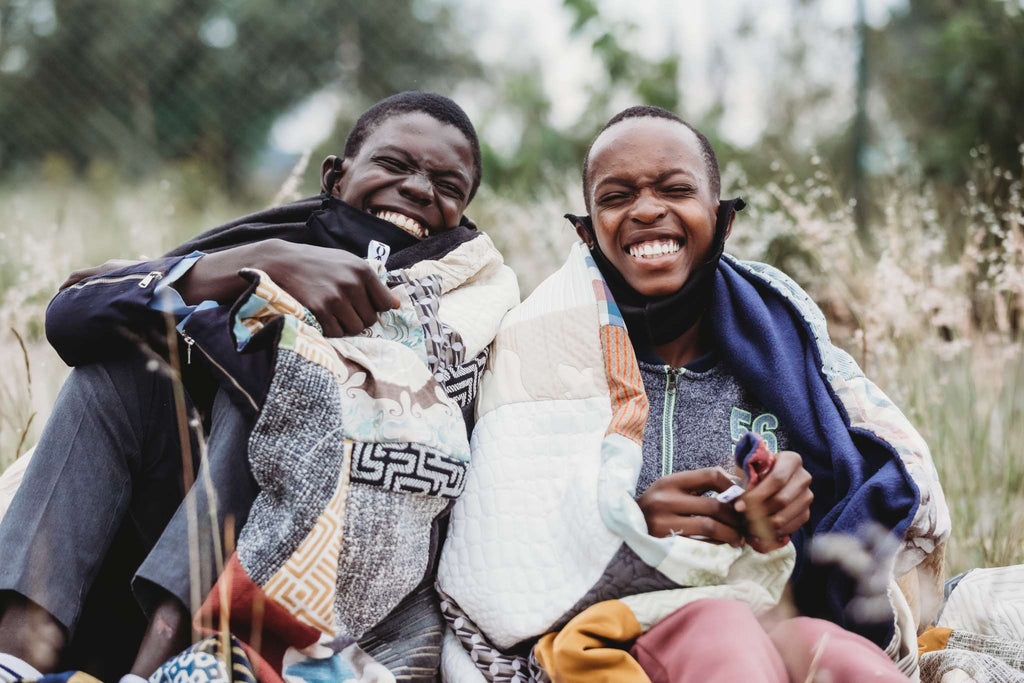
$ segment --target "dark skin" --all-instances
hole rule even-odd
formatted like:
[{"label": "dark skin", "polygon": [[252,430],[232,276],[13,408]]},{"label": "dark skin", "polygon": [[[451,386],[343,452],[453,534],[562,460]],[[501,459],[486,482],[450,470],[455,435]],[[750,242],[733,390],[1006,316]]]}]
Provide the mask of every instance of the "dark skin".
[{"label": "dark skin", "polygon": [[[693,270],[707,258],[714,235],[719,198],[713,194],[697,136],[681,123],[665,119],[648,117],[623,120],[599,135],[590,152],[588,199],[597,241],[603,253],[634,289],[650,297],[662,296],[681,289]],[[762,553],[781,547],[809,518],[813,495],[810,489],[811,476],[803,467],[800,455],[792,451],[781,451],[770,474],[732,504],[724,504],[701,494],[728,489],[733,484],[723,469],[711,468],[680,472],[659,478],[638,500],[652,535],[663,537],[674,534],[703,536],[714,542],[739,545],[746,541]],[[707,353],[712,341],[703,320],[681,336],[652,350],[673,367],[681,367]],[[636,254],[645,244],[675,245],[657,256]],[[589,246],[594,239],[581,227],[576,230]]]},{"label": "dark skin", "polygon": [[[458,227],[472,191],[474,164],[471,144],[459,130],[419,111],[388,117],[366,138],[356,156],[340,160],[332,155],[323,161],[321,172],[322,191],[326,191],[329,177],[333,179],[329,192],[352,206],[374,214],[400,214],[415,223],[404,220],[406,231],[431,234]],[[248,284],[236,274],[240,268],[253,267],[264,271],[314,314],[329,338],[355,335],[376,322],[378,313],[399,305],[364,259],[341,250],[298,244],[275,239],[205,255],[175,286],[187,304],[197,304],[206,299],[226,303],[236,300]],[[16,594],[7,598],[0,619],[0,651],[7,651],[45,672],[54,670],[67,640],[63,628],[45,609]],[[178,599],[168,594],[157,606],[131,672],[145,677],[188,644],[190,614]],[[86,278],[139,262],[113,259],[97,267],[76,271],[61,285],[61,289]]]},{"label": "dark skin", "polygon": [[[387,118],[367,137],[356,157],[342,160],[331,191],[334,196],[355,207],[375,214],[385,211],[401,214],[415,221],[430,234],[457,227],[462,218],[472,186],[473,160],[471,144],[459,130],[421,112],[412,112]],[[354,336],[374,323],[378,314],[398,304],[363,258],[340,250],[293,243],[274,239],[206,255],[174,285],[188,305],[211,299],[225,304],[237,298],[247,285],[236,273],[245,266],[262,270],[314,313],[328,337]],[[62,289],[84,278],[137,262],[114,260],[95,268],[76,271],[61,285]],[[322,163],[322,185],[339,164],[336,157],[330,156]]]}]

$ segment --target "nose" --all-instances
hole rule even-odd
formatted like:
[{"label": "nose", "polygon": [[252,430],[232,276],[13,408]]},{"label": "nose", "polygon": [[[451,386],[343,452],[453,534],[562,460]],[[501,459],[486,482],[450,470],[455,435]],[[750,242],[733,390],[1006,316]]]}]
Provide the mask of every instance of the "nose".
[{"label": "nose", "polygon": [[427,205],[432,201],[433,195],[431,184],[427,178],[421,173],[410,173],[403,181],[399,189],[400,194],[409,199],[422,205]]},{"label": "nose", "polygon": [[666,215],[666,210],[664,204],[650,192],[645,190],[641,192],[636,201],[631,208],[629,216],[632,219],[642,223],[649,224],[654,223]]}]

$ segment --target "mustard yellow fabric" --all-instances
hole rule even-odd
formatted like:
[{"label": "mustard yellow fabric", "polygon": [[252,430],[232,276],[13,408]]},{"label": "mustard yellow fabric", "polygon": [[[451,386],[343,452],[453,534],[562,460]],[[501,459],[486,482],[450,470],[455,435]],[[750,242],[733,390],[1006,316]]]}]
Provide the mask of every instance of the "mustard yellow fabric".
[{"label": "mustard yellow fabric", "polygon": [[941,627],[931,627],[925,631],[918,637],[919,657],[926,653],[945,649],[949,638],[954,629]]},{"label": "mustard yellow fabric", "polygon": [[649,678],[627,650],[643,631],[632,611],[623,603],[617,600],[610,600],[593,605],[573,618],[560,632],[545,634],[534,647],[534,654],[554,683],[651,683]]}]

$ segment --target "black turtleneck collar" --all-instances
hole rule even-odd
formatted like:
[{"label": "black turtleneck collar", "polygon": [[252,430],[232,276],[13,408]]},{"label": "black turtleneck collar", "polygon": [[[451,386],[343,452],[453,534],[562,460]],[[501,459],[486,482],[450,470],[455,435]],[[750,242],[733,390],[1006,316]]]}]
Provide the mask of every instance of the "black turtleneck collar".
[{"label": "black turtleneck collar", "polygon": [[715,272],[724,249],[724,244],[732,215],[746,206],[743,199],[720,200],[713,240],[706,260],[696,267],[679,290],[663,297],[646,297],[635,290],[610,262],[600,249],[590,216],[566,214],[566,218],[586,231],[592,238],[591,252],[625,321],[632,343],[639,348],[647,348],[667,343],[679,337],[696,324],[710,304]]}]

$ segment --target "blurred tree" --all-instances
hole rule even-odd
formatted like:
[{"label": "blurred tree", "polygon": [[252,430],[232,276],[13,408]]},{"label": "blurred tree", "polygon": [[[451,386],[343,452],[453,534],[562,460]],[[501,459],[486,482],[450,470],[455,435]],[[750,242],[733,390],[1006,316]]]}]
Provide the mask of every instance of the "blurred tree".
[{"label": "blurred tree", "polygon": [[350,97],[371,101],[398,90],[451,83],[472,71],[474,64],[452,26],[448,9],[424,0],[379,0],[370,4],[353,0],[292,0],[288,4],[259,0],[0,0],[0,171],[55,155],[66,157],[77,170],[96,159],[115,161],[124,172],[136,174],[170,160],[189,158],[212,168],[232,188],[244,174],[244,165],[265,147],[269,130],[278,116],[320,88],[338,87]]},{"label": "blurred tree", "polygon": [[1019,144],[1024,140],[1024,8],[1016,0],[908,0],[874,36],[878,57],[873,65],[895,118],[917,150],[927,174],[954,183],[963,182],[970,167],[968,153],[977,144],[986,143],[993,161],[1004,168],[1017,168],[1020,163]]},{"label": "blurred tree", "polygon": [[573,18],[569,39],[587,41],[603,67],[602,79],[588,88],[587,103],[579,120],[569,126],[557,127],[551,120],[551,101],[537,75],[540,65],[523,71],[506,72],[499,80],[493,110],[505,120],[512,120],[519,131],[518,143],[510,153],[483,142],[485,182],[507,194],[533,197],[539,191],[562,191],[566,171],[577,171],[591,138],[613,113],[611,106],[625,98],[632,103],[654,104],[678,112],[680,105],[679,76],[679,56],[671,52],[663,58],[647,58],[623,46],[638,38],[639,28],[631,22],[613,20],[601,12],[595,0],[563,0],[563,5]]}]

